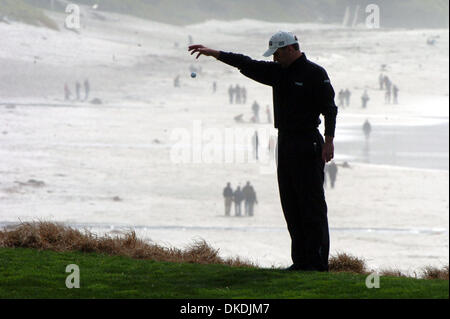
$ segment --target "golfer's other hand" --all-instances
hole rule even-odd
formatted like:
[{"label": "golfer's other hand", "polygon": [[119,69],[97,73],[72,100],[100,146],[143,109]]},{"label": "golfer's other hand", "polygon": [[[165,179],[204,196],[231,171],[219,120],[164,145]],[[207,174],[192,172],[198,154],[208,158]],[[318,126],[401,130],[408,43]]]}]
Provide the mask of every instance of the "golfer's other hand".
[{"label": "golfer's other hand", "polygon": [[323,144],[322,153],[322,160],[326,163],[330,161],[334,158],[334,144],[331,142],[326,142]]},{"label": "golfer's other hand", "polygon": [[192,55],[196,53],[197,53],[196,59],[198,59],[200,55],[211,56],[218,58],[219,56],[219,51],[211,49],[199,44],[195,45],[193,45],[189,46],[188,50],[190,53]]}]

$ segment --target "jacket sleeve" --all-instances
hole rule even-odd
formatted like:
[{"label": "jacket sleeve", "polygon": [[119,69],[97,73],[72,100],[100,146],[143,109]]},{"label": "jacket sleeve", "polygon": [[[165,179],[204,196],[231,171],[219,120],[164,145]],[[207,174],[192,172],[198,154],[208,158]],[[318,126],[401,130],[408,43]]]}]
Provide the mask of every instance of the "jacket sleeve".
[{"label": "jacket sleeve", "polygon": [[335,93],[327,73],[324,69],[320,69],[315,78],[315,98],[318,104],[319,108],[319,112],[324,115],[325,121],[325,136],[334,137],[335,133],[336,121],[338,110],[334,100],[335,96]]},{"label": "jacket sleeve", "polygon": [[240,54],[233,53],[220,51],[220,56],[219,54],[218,60],[222,62],[232,66],[238,68],[242,74],[254,80],[263,84],[272,86],[276,83],[279,76],[281,67],[275,62],[261,61],[254,60],[247,56]]}]

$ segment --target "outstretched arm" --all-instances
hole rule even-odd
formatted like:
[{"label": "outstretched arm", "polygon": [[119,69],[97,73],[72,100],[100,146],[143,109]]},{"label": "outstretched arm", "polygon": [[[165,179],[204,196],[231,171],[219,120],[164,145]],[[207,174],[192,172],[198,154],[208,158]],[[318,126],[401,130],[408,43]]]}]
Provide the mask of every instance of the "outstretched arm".
[{"label": "outstretched arm", "polygon": [[278,63],[265,61],[260,61],[254,60],[247,56],[241,54],[237,54],[229,52],[225,52],[211,49],[199,44],[195,45],[191,45],[188,49],[192,55],[197,53],[197,60],[201,55],[212,56],[222,62],[237,68],[241,71],[242,74],[260,83],[273,86],[276,83],[279,76],[280,65]]},{"label": "outstretched arm", "polygon": [[191,45],[190,47],[189,45],[188,52],[189,50],[191,55],[198,53],[196,57],[197,60],[201,55],[209,56],[212,56],[216,58],[216,59],[219,57],[220,53],[219,51],[215,50],[205,47],[202,45]]}]

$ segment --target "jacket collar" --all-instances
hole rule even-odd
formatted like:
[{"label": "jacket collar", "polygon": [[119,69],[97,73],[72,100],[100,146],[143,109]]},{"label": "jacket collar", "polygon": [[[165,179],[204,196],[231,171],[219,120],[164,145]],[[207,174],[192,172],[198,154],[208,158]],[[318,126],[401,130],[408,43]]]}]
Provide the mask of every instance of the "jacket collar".
[{"label": "jacket collar", "polygon": [[291,64],[288,68],[291,68],[295,66],[302,66],[307,62],[307,58],[305,53],[303,52],[302,51],[302,55],[293,62]]}]

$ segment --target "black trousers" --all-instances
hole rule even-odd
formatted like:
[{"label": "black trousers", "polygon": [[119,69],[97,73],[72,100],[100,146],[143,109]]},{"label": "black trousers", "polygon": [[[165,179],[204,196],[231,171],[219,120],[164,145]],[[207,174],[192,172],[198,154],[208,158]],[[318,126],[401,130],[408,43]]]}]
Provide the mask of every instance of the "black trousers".
[{"label": "black trousers", "polygon": [[277,171],[280,197],[283,211],[292,242],[291,247],[291,255],[295,268],[302,270],[328,271],[329,248],[330,244],[326,204],[323,185],[324,181],[324,163],[321,158],[322,146],[325,141],[317,129],[315,132],[299,133],[279,131],[278,140],[278,166]]}]

